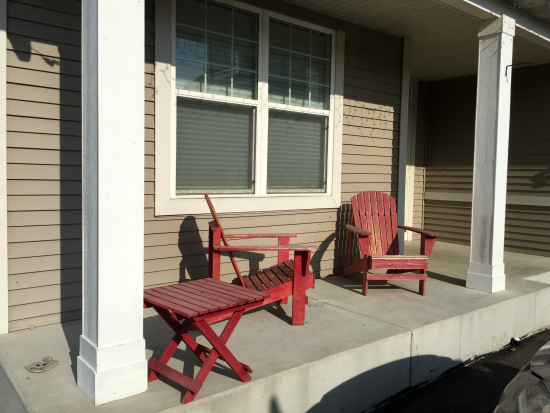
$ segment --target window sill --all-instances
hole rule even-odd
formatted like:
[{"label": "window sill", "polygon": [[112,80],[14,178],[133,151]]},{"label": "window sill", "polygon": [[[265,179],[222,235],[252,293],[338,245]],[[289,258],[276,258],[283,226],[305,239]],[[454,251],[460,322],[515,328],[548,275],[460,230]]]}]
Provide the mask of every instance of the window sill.
[{"label": "window sill", "polygon": [[[320,195],[297,195],[266,197],[220,197],[212,196],[211,198],[217,213],[251,212],[295,210],[312,209],[337,208],[340,206],[340,196],[335,197],[327,194]],[[159,216],[166,215],[186,215],[205,214],[210,212],[203,196],[198,197],[178,198],[165,198],[156,196],[155,201],[155,215]]]}]

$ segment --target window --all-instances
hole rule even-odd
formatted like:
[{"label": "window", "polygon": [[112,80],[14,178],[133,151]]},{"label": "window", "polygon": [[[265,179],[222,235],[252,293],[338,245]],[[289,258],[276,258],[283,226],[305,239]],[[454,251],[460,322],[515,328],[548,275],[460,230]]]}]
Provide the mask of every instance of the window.
[{"label": "window", "polygon": [[199,213],[208,211],[201,194],[208,191],[222,212],[338,207],[340,202],[340,177],[342,120],[343,34],[247,5],[206,0],[161,0],[156,2],[155,126],[155,211],[158,215]]}]

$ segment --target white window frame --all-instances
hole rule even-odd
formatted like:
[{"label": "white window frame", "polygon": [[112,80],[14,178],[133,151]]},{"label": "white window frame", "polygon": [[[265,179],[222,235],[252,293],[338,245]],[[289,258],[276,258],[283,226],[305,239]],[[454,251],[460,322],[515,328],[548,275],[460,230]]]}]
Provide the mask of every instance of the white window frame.
[{"label": "white window frame", "polygon": [[[218,212],[240,212],[332,208],[339,208],[341,199],[341,178],[343,111],[343,87],[345,34],[263,9],[233,1],[221,0],[215,1],[258,13],[260,27],[258,65],[258,100],[254,100],[190,91],[176,90],[175,53],[175,10],[176,0],[157,0],[155,23],[155,215],[201,214],[210,212],[202,195],[176,195],[175,174],[177,96],[190,97],[213,101],[249,105],[257,108],[255,137],[254,172],[255,180],[254,193],[242,194],[212,194],[211,198]],[[276,19],[332,35],[330,110],[317,109],[270,103],[267,98],[268,80],[269,18]],[[322,114],[329,117],[326,157],[327,179],[326,192],[267,194],[267,164],[268,114],[264,108],[281,109],[303,113]]]}]

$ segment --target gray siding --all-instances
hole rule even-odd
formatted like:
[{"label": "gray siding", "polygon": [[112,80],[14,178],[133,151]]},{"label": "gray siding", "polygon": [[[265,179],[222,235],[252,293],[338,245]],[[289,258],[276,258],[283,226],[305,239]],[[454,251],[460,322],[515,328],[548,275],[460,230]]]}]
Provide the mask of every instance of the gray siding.
[{"label": "gray siding", "polygon": [[[476,79],[474,76],[431,83],[429,99],[426,192],[442,192],[458,194],[472,194],[475,113]],[[512,195],[550,197],[550,182],[548,178],[550,167],[550,75],[550,64],[513,70],[507,194]],[[540,255],[550,255],[550,241],[543,234],[550,225],[550,208],[537,206],[513,205],[508,204],[506,214],[505,246],[507,250]],[[425,227],[440,232],[444,241],[468,244],[470,239],[471,204],[467,202],[425,200]]]},{"label": "gray siding", "polygon": [[[81,187],[80,2],[75,0],[8,0],[8,219],[10,331],[80,318],[81,300]],[[349,201],[352,195],[363,190],[381,190],[396,196],[402,40],[279,1],[251,1],[251,3],[332,28],[346,31],[345,92],[342,180],[342,209],[331,209],[239,214],[228,214],[221,217],[224,227],[230,232],[291,232],[299,234],[297,241],[321,245],[321,250],[313,256],[312,269],[321,277],[341,270],[347,235],[341,230],[343,222],[348,219]],[[208,227],[209,216],[154,216],[154,1],[146,0],[145,120],[145,286],[152,286],[176,282],[183,279],[206,276]],[[275,260],[274,254],[251,254],[237,256],[242,271],[268,265]],[[224,279],[230,280],[234,277],[229,263],[225,260],[221,262]]]}]

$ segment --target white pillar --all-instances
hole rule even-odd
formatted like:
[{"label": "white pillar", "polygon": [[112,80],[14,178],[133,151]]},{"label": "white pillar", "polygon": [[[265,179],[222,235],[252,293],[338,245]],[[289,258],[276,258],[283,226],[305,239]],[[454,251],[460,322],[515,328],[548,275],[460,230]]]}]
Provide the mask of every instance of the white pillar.
[{"label": "white pillar", "polygon": [[[411,52],[411,39],[404,37],[403,44],[402,79],[400,113],[400,130],[399,145],[398,190],[397,203],[398,225],[405,225],[406,194],[407,172],[408,142],[409,106],[410,84]],[[404,253],[404,231],[400,229],[398,234],[400,254]]]},{"label": "white pillar", "polygon": [[510,108],[511,78],[512,69],[506,66],[512,65],[513,41],[515,30],[515,21],[507,16],[503,16],[482,25],[479,32],[479,53],[477,99],[475,134],[474,172],[473,185],[470,261],[467,276],[467,287],[487,292],[497,292],[505,289],[505,276],[503,259],[508,151]]},{"label": "white pillar", "polygon": [[8,276],[7,253],[7,167],[6,163],[7,141],[6,132],[7,128],[6,115],[6,47],[7,0],[0,0],[0,334],[4,334],[8,332]]},{"label": "white pillar", "polygon": [[144,18],[144,0],[83,0],[82,7],[83,176],[83,324],[78,361],[78,386],[97,405],[144,392],[147,388],[147,368],[143,335],[144,175]]}]

